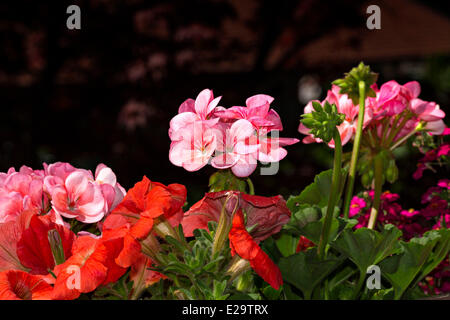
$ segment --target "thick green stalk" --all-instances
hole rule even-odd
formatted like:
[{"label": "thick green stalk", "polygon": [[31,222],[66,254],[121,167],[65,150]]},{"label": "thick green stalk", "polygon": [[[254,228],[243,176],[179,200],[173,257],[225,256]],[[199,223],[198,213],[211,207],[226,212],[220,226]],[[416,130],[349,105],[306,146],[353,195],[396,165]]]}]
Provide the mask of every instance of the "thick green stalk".
[{"label": "thick green stalk", "polygon": [[340,186],[341,175],[342,157],[342,145],[339,132],[336,128],[333,137],[335,145],[334,152],[334,159],[332,181],[331,191],[329,196],[326,214],[323,225],[320,238],[318,249],[318,254],[321,259],[325,257],[325,248],[328,243],[331,226],[334,210],[339,192]]},{"label": "thick green stalk", "polygon": [[356,177],[356,167],[358,159],[359,152],[363,128],[365,109],[365,83],[361,80],[358,85],[359,85],[359,109],[358,118],[357,129],[354,142],[351,160],[347,186],[345,195],[344,206],[344,217],[347,218],[349,217],[349,213],[350,205],[353,193],[355,179]]},{"label": "thick green stalk", "polygon": [[255,193],[254,186],[250,178],[247,178],[247,182],[249,189],[249,193],[250,195],[254,195]]},{"label": "thick green stalk", "polygon": [[379,210],[381,199],[382,184],[383,174],[383,159],[379,154],[374,157],[374,198],[373,202],[370,216],[368,224],[368,229],[373,229],[375,225]]}]

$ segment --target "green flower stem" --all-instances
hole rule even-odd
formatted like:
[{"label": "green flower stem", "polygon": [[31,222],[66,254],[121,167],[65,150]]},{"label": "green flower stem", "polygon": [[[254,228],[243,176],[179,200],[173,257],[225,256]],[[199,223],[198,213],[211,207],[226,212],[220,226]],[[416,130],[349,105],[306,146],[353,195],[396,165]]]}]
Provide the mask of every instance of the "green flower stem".
[{"label": "green flower stem", "polygon": [[320,238],[318,249],[318,255],[321,259],[325,258],[325,250],[328,243],[331,226],[334,210],[339,192],[340,186],[341,175],[342,157],[342,145],[339,132],[336,127],[333,137],[335,145],[334,152],[334,159],[332,181],[331,191],[329,196],[326,214],[323,225]]},{"label": "green flower stem", "polygon": [[250,195],[254,195],[255,193],[254,186],[250,178],[247,178],[247,182],[249,189],[249,193]]},{"label": "green flower stem", "polygon": [[379,154],[374,157],[374,189],[375,189],[373,202],[370,216],[368,224],[368,229],[373,229],[375,225],[379,210],[381,199],[382,184],[383,174],[383,159]]},{"label": "green flower stem", "polygon": [[351,200],[353,193],[354,185],[356,174],[356,169],[361,141],[361,139],[363,128],[365,108],[365,84],[363,81],[359,81],[359,108],[357,128],[353,148],[348,179],[348,181],[345,195],[344,208],[344,217],[347,218],[349,217],[349,212]]},{"label": "green flower stem", "polygon": [[415,129],[408,134],[403,137],[394,143],[390,148],[391,151],[402,144],[407,140],[413,135],[420,131],[425,127],[426,123],[422,121],[417,125]]}]

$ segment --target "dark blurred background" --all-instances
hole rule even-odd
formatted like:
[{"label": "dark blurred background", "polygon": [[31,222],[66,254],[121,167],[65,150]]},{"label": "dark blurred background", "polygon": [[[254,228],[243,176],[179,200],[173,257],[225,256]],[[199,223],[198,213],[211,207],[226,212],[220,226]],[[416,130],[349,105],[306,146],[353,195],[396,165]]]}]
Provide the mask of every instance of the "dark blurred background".
[{"label": "dark blurred background", "polygon": [[[92,169],[101,161],[114,169],[120,183],[128,189],[145,174],[151,179],[165,183],[178,182],[187,185],[190,201],[198,200],[207,189],[208,176],[215,171],[209,166],[194,174],[174,166],[168,161],[169,139],[167,133],[169,121],[177,113],[178,107],[186,98],[194,98],[204,88],[212,88],[216,96],[222,95],[221,106],[244,105],[247,97],[261,92],[276,97],[273,106],[279,113],[285,128],[281,136],[302,138],[297,129],[300,115],[307,100],[325,97],[331,81],[339,77],[360,61],[370,64],[373,70],[380,73],[379,83],[392,79],[402,83],[417,79],[422,85],[421,99],[437,101],[448,114],[450,99],[450,11],[440,2],[404,0],[388,1],[264,1],[250,0],[172,1],[116,0],[68,1],[32,1],[17,0],[0,2],[0,171],[26,164],[40,169],[43,162],[67,161],[76,166]],[[299,145],[288,147],[288,156],[280,162],[280,172],[274,176],[261,176],[256,172],[252,175],[258,195],[295,194],[314,180],[314,175],[331,166],[332,152],[324,145]],[[427,170],[422,180],[415,182],[411,177],[420,154],[410,148],[403,148],[400,152],[401,181],[392,186],[392,190],[401,193],[403,201],[414,206],[419,204],[419,195],[449,172],[441,170],[434,174]],[[367,30],[366,25],[366,7],[375,3],[381,7],[381,30]],[[67,6],[77,4],[81,9],[81,30],[67,30]]]}]

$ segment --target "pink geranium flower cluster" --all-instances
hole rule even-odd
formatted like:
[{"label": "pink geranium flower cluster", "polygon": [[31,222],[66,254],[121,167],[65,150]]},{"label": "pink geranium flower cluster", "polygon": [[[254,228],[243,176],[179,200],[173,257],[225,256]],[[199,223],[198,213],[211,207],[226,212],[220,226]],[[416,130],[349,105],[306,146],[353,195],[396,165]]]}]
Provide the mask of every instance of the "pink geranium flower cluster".
[{"label": "pink geranium flower cluster", "polygon": [[68,218],[73,218],[85,223],[91,223],[98,222],[114,208],[123,198],[126,192],[117,181],[115,175],[110,168],[103,164],[98,165],[94,176],[90,170],[78,169],[67,163],[58,162],[49,165],[44,164],[44,170],[35,170],[23,165],[17,173],[13,167],[5,173],[0,173],[0,223],[14,221],[23,211],[31,211],[38,214],[50,213],[54,219],[62,223],[61,216]]},{"label": "pink geranium flower cluster", "polygon": [[[376,97],[367,97],[365,103],[365,111],[363,129],[371,135],[370,143],[392,148],[403,142],[403,138],[407,138],[421,129],[433,135],[441,135],[446,127],[443,121],[445,114],[435,102],[429,102],[418,98],[421,90],[419,83],[414,81],[401,85],[392,80],[385,83],[378,89],[377,84],[371,85],[376,94]],[[345,121],[338,127],[343,146],[352,139],[356,132],[359,109],[346,94],[340,94],[339,86],[333,85],[324,101],[335,104],[339,112],[345,114]],[[303,139],[303,143],[321,142],[321,139],[315,139],[304,125],[300,124],[298,129],[300,133],[308,135]],[[304,112],[309,114],[312,110],[312,101],[305,106]],[[332,140],[329,144],[332,148],[334,144]]]},{"label": "pink geranium flower cluster", "polygon": [[239,177],[247,177],[256,169],[258,160],[262,162],[277,162],[284,158],[288,152],[282,147],[299,142],[297,138],[279,138],[278,133],[283,129],[280,117],[270,106],[274,99],[270,96],[261,94],[250,97],[246,101],[246,106],[235,106],[228,109],[217,105],[222,97],[214,98],[213,92],[208,89],[201,91],[195,100],[189,98],[180,105],[178,114],[170,122],[169,136],[171,140],[169,158],[172,163],[189,171],[197,171],[209,163],[214,167],[220,169],[231,169],[234,174]]}]

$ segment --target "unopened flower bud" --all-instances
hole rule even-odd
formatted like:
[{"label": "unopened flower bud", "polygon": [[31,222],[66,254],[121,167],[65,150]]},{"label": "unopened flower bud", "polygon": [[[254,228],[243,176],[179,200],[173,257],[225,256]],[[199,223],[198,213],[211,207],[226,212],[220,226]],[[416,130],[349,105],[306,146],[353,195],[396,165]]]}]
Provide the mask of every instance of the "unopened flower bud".
[{"label": "unopened flower bud", "polygon": [[65,256],[61,238],[57,230],[55,229],[51,229],[53,230],[48,231],[48,239],[53,256],[54,257],[55,265],[57,265],[61,264],[65,262]]}]

